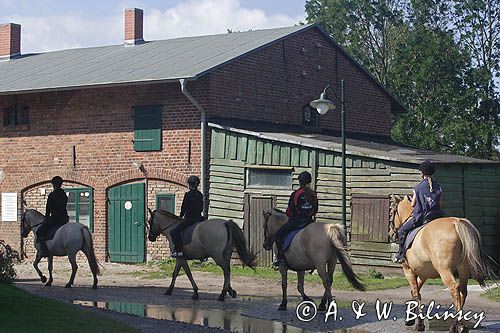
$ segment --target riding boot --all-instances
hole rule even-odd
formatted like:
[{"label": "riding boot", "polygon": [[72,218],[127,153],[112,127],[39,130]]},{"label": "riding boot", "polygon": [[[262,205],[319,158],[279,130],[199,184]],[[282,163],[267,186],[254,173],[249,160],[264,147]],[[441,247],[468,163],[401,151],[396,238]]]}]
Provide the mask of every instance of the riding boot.
[{"label": "riding boot", "polygon": [[279,241],[277,241],[276,244],[277,251],[276,255],[276,259],[273,263],[273,266],[278,267],[280,266],[283,261],[284,258],[283,249],[282,243]]},{"label": "riding boot", "polygon": [[41,248],[40,251],[41,257],[48,257],[49,252],[47,246],[46,241],[45,239],[41,239],[39,240]]}]

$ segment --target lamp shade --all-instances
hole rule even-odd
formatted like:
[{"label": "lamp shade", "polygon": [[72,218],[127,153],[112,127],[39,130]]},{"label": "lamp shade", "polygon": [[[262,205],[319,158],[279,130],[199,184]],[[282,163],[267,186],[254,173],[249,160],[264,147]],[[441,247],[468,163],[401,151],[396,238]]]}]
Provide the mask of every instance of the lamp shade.
[{"label": "lamp shade", "polygon": [[314,108],[318,111],[318,113],[322,115],[326,113],[330,110],[334,110],[336,108],[334,103],[326,98],[326,93],[321,93],[320,98],[310,102],[310,106]]}]

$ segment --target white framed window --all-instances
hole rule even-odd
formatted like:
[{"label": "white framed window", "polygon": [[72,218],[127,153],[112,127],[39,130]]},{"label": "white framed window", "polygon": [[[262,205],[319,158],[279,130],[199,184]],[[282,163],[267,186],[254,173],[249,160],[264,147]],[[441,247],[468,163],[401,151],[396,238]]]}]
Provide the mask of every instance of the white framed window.
[{"label": "white framed window", "polygon": [[246,172],[246,188],[279,188],[288,189],[292,187],[292,181],[293,177],[292,168],[286,167],[247,167]]}]

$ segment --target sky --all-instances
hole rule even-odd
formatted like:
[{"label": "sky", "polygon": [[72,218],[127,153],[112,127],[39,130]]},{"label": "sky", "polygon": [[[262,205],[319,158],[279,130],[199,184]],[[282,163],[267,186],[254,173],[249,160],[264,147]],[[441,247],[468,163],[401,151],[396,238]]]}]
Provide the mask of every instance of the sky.
[{"label": "sky", "polygon": [[125,8],[137,7],[144,10],[144,39],[149,40],[165,39],[178,37],[224,33],[229,29],[238,31],[262,29],[295,25],[301,21],[305,22],[304,0],[168,0],[128,1],[88,0],[84,1],[42,0],[37,1],[19,0],[0,0],[0,23],[17,23],[22,25],[22,53],[42,52],[72,48],[119,44],[123,42],[123,14]]}]

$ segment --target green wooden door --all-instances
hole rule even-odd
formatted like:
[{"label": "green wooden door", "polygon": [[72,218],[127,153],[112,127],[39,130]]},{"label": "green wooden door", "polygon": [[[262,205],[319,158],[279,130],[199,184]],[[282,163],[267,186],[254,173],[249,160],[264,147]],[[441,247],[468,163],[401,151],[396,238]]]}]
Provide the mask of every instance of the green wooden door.
[{"label": "green wooden door", "polygon": [[127,263],[144,262],[145,256],[145,233],[144,229],[145,219],[145,188],[143,183],[135,184],[123,185],[112,188],[108,191],[108,219],[109,253],[112,262],[123,262]]}]

